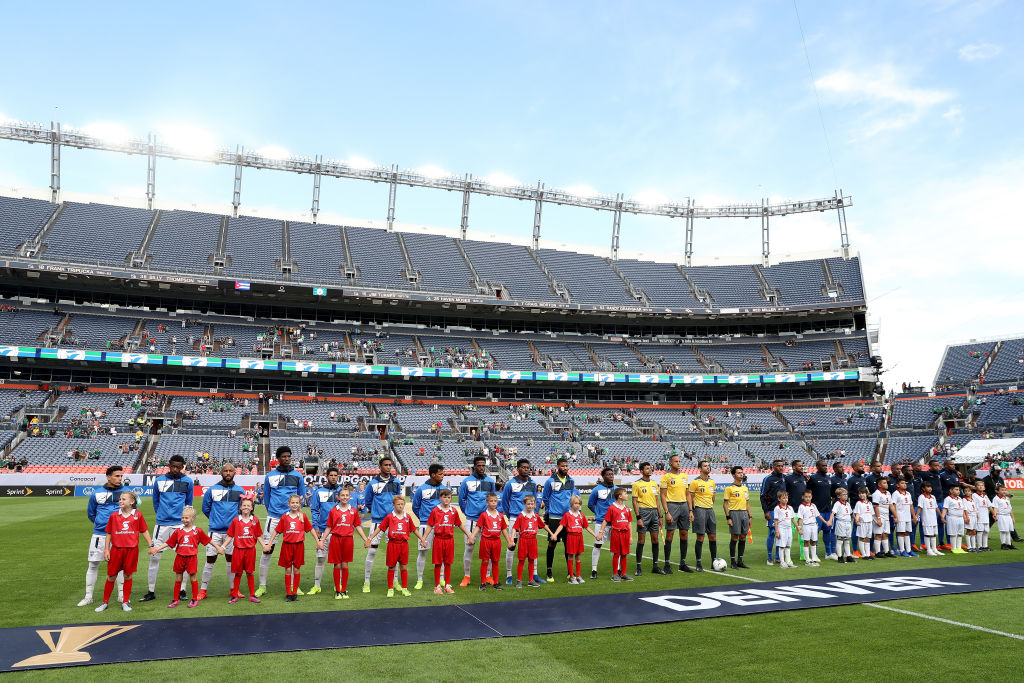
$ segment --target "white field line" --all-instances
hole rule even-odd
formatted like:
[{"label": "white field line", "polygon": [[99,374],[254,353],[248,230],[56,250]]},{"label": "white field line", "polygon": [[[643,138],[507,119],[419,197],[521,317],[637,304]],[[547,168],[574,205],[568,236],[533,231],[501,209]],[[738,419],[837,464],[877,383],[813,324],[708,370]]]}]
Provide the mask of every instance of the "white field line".
[{"label": "white field line", "polygon": [[1024,636],[1000,631],[966,623],[933,616],[911,611],[899,609],[875,603],[861,603],[868,606],[902,614],[962,627],[1019,640],[1024,640]]}]

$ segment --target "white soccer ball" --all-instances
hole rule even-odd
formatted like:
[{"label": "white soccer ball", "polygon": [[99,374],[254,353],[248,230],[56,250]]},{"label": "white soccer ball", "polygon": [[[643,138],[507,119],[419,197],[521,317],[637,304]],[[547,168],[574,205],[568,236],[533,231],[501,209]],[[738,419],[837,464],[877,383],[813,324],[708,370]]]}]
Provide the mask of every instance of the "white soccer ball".
[{"label": "white soccer ball", "polygon": [[727,565],[726,561],[722,558],[717,558],[712,562],[712,567],[715,571],[722,572],[726,569]]}]

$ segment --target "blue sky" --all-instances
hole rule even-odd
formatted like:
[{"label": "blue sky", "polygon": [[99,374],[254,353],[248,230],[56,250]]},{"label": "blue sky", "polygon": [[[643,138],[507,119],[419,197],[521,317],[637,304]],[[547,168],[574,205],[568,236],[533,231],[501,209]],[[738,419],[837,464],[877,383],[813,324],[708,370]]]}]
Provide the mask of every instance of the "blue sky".
[{"label": "blue sky", "polygon": [[[793,2],[335,3],[176,3],[174,8],[130,3],[56,3],[58,20],[42,22],[37,8],[6,3],[0,37],[19,65],[6,71],[0,95],[0,116],[86,127],[119,126],[139,135],[155,130],[251,148],[274,146],[296,153],[489,175],[652,198],[694,198],[706,204],[774,198],[830,196],[837,185],[855,197],[848,215],[853,244],[862,251],[873,320],[879,323],[889,385],[908,380],[929,383],[946,341],[1023,332],[1024,298],[1016,265],[1024,246],[1021,214],[1014,202],[1024,186],[1024,128],[1020,124],[1024,69],[1019,39],[1024,3],[935,1],[842,3],[797,1],[807,55]],[[144,193],[145,161],[71,150],[65,153],[63,187],[68,190],[118,196]],[[184,201],[228,203],[232,169],[165,161],[158,168],[158,197]],[[310,178],[246,171],[242,205],[306,211],[311,195]],[[610,215],[546,206],[544,236],[604,248],[610,243]],[[817,214],[774,223],[773,251],[780,254],[839,246],[834,216]],[[364,218],[384,218],[387,188],[331,179],[322,188],[322,211]],[[697,224],[695,255],[759,255],[758,224],[721,221]],[[0,186],[47,187],[47,149],[0,141]],[[457,227],[460,197],[400,187],[397,218],[412,223]],[[529,236],[533,206],[481,197],[472,201],[471,228],[502,234]],[[625,216],[621,232],[624,250],[683,251],[680,222]]]}]

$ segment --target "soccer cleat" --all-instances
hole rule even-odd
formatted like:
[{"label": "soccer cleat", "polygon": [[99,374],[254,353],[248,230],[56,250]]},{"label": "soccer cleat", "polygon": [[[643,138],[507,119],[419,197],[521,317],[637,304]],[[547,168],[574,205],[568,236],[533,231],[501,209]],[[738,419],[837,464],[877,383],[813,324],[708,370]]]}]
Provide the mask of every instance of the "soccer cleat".
[{"label": "soccer cleat", "polygon": [[592,570],[591,574],[591,578],[592,580],[596,580],[598,578],[596,570]]},{"label": "soccer cleat", "polygon": [[369,581],[365,581],[363,585],[362,590],[363,593],[369,593],[370,591],[370,585]]},{"label": "soccer cleat", "polygon": [[403,587],[399,589],[403,596],[407,597],[411,597],[412,593],[405,587]]},{"label": "soccer cleat", "polygon": [[414,587],[417,590],[421,590],[423,587],[423,582],[421,578],[419,581],[418,579]]},{"label": "soccer cleat", "polygon": [[861,555],[859,551],[855,550],[852,554],[855,558],[861,558]]},{"label": "soccer cleat", "polygon": [[642,576],[642,570],[640,566],[637,566],[634,573],[634,576],[638,577]]},{"label": "soccer cleat", "polygon": [[532,580],[527,583],[527,587],[534,588],[538,588],[542,585],[541,584],[535,581]]},{"label": "soccer cleat", "polygon": [[669,563],[666,562],[663,567],[663,574],[668,575],[670,575],[674,573],[674,571]]},{"label": "soccer cleat", "polygon": [[500,582],[497,582],[493,584],[493,588],[496,590],[504,590],[504,587],[502,586]]},{"label": "soccer cleat", "polygon": [[454,590],[450,584],[446,584],[444,587],[444,593],[449,594],[454,594]]},{"label": "soccer cleat", "polygon": [[737,567],[741,569],[749,569],[750,567],[744,563],[742,559],[741,559],[737,561]]},{"label": "soccer cleat", "polygon": [[613,574],[611,577],[611,581],[616,582],[621,582],[622,580],[618,574]]},{"label": "soccer cleat", "polygon": [[[505,584],[510,586],[513,585],[513,579],[511,575],[510,575],[506,577]],[[494,585],[499,585],[496,583],[494,583]]]},{"label": "soccer cleat", "polygon": [[684,562],[679,565],[679,569],[685,573],[693,573],[693,569],[688,566],[685,562]]},{"label": "soccer cleat", "polygon": [[[319,586],[314,585],[307,593],[309,595],[314,595],[322,592],[322,588]],[[301,594],[301,592],[298,593]]]},{"label": "soccer cleat", "polygon": [[305,594],[300,588],[296,587],[295,589],[295,593],[293,595],[294,597],[301,596],[305,595]]},{"label": "soccer cleat", "polygon": [[340,591],[336,591],[335,596],[335,600],[339,600],[343,599],[342,594]]},{"label": "soccer cleat", "polygon": [[576,577],[576,583],[579,584],[583,584],[585,583],[584,579],[580,576]]},{"label": "soccer cleat", "polygon": [[436,585],[434,591],[433,589],[434,594],[441,595],[444,593],[443,589],[440,585]]},{"label": "soccer cleat", "polygon": [[121,606],[124,612],[128,612],[132,611],[132,606],[131,608],[130,602],[123,602]]},{"label": "soccer cleat", "polygon": [[734,570],[739,568],[735,560],[731,559],[729,567]]},{"label": "soccer cleat", "polygon": [[652,574],[660,575],[664,575],[667,573],[662,569],[659,566],[655,565],[652,570]]},{"label": "soccer cleat", "polygon": [[195,599],[200,601],[206,599],[207,595],[207,590],[203,589],[201,589],[198,593]]},{"label": "soccer cleat", "polygon": [[341,598],[344,599],[349,599],[349,595],[347,591],[343,591],[341,594]]},{"label": "soccer cleat", "polygon": [[79,607],[83,607],[91,604],[93,600],[92,596],[86,596],[76,605]]},{"label": "soccer cleat", "polygon": [[835,553],[831,553],[827,555],[826,559],[834,560],[838,560],[838,555]]},{"label": "soccer cleat", "polygon": [[571,576],[570,576],[566,582],[570,585],[575,585],[576,581],[575,577]]},{"label": "soccer cleat", "polygon": [[495,581],[494,577],[488,576],[482,581],[487,585],[493,585]]},{"label": "soccer cleat", "polygon": [[387,590],[387,594],[386,597],[389,598],[393,598],[395,594],[395,590],[392,588]]},{"label": "soccer cleat", "polygon": [[773,566],[774,563],[772,559],[770,558],[766,561],[766,565],[769,566]]},{"label": "soccer cleat", "polygon": [[517,580],[515,584],[515,588],[517,589],[521,589],[523,588],[523,584],[521,580]]},{"label": "soccer cleat", "polygon": [[479,590],[482,592],[486,590],[487,586],[487,584],[485,583],[481,583],[479,587]]},{"label": "soccer cleat", "polygon": [[1018,548],[1011,543],[1012,544],[1007,544],[1007,550],[1017,550]]},{"label": "soccer cleat", "polygon": [[546,581],[549,582],[554,582],[553,575],[552,571],[549,569],[546,575]]},{"label": "soccer cleat", "polygon": [[469,576],[468,575],[464,577],[460,583],[460,587],[468,587],[470,584],[471,580]]},{"label": "soccer cleat", "polygon": [[143,595],[140,599],[141,603],[142,602],[150,601],[155,599],[155,594],[153,591],[149,591]]},{"label": "soccer cleat", "polygon": [[851,564],[856,563],[856,560],[851,556],[847,556],[846,559],[846,563]]},{"label": "soccer cleat", "polygon": [[175,600],[166,606],[169,608],[175,608],[179,606],[179,600]]},{"label": "soccer cleat", "polygon": [[237,603],[239,599],[239,595],[232,595],[231,599],[229,600],[228,604],[233,604]]},{"label": "soccer cleat", "polygon": [[107,602],[103,602],[93,610],[96,612],[101,612],[105,611],[108,607],[108,603]]},{"label": "soccer cleat", "polygon": [[911,551],[909,552],[907,552],[906,556],[910,558],[918,557],[920,556],[916,553]]},{"label": "soccer cleat", "polygon": [[953,548],[951,549],[951,553],[956,554],[965,554],[964,550],[958,547],[957,548]]},{"label": "soccer cleat", "polygon": [[622,581],[629,582],[635,581],[634,580],[634,578],[625,573],[624,573],[620,576],[622,577]]},{"label": "soccer cleat", "polygon": [[546,583],[546,581],[536,574],[534,574],[533,579],[533,581],[537,583],[542,585]]},{"label": "soccer cleat", "polygon": [[187,596],[186,590],[185,589],[181,589],[178,597],[180,601],[181,600],[184,600]]},{"label": "soccer cleat", "polygon": [[838,557],[837,562],[840,563],[845,563],[846,561],[845,557]]},{"label": "soccer cleat", "polygon": [[261,602],[260,599],[254,596],[250,596],[249,601],[252,603],[258,604]]},{"label": "soccer cleat", "polygon": [[266,594],[267,590],[265,585],[260,585],[254,593],[254,597],[259,598]]},{"label": "soccer cleat", "polygon": [[695,570],[698,572],[703,572],[704,570],[702,566],[701,561],[698,560],[695,564]]},{"label": "soccer cleat", "polygon": [[198,600],[194,599],[189,602],[187,606],[188,608],[192,608],[196,607],[199,603]]}]

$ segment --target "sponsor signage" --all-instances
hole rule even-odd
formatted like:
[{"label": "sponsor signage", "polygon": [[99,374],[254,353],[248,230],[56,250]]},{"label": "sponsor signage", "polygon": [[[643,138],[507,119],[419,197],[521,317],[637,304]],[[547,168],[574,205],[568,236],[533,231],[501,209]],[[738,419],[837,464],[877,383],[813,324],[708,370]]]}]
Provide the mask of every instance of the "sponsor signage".
[{"label": "sponsor signage", "polygon": [[67,486],[5,486],[0,486],[0,498],[37,497],[65,497],[74,495],[74,488]]}]

